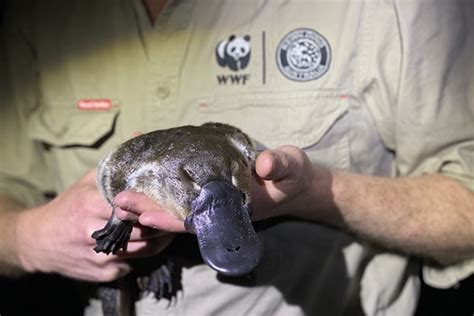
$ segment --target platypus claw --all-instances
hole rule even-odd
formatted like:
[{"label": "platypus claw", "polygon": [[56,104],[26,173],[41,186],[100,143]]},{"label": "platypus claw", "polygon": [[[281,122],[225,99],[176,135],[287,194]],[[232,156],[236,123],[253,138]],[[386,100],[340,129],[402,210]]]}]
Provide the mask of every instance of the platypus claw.
[{"label": "platypus claw", "polygon": [[94,249],[97,253],[102,252],[107,254],[111,253],[115,254],[121,249],[126,250],[127,246],[133,226],[133,223],[129,221],[122,221],[115,218],[111,218],[103,229],[95,231],[92,236],[96,241],[96,246]]}]

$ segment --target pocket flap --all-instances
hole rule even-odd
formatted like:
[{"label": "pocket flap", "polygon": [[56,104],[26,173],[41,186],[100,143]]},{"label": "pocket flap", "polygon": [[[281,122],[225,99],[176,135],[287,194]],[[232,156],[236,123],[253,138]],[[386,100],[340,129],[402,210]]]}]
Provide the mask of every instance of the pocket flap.
[{"label": "pocket flap", "polygon": [[33,113],[28,122],[28,133],[31,138],[51,145],[60,147],[71,146],[92,146],[104,138],[108,134],[113,132],[115,124],[115,120],[118,115],[118,111],[114,109],[105,111],[81,111],[76,109],[48,108],[45,107]]},{"label": "pocket flap", "polygon": [[218,96],[206,106],[200,108],[200,115],[196,118],[187,118],[198,125],[206,121],[218,121],[234,125],[240,128],[259,143],[271,148],[286,144],[290,144],[305,148],[313,145],[319,142],[335,122],[348,111],[348,99],[342,96],[340,91],[299,91],[295,92],[255,94],[237,96]]}]

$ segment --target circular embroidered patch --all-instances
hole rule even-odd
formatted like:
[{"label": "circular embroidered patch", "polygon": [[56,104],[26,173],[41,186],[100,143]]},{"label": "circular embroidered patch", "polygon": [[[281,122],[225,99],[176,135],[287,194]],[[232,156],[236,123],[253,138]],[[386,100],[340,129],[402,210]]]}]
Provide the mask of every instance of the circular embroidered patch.
[{"label": "circular embroidered patch", "polygon": [[322,35],[311,29],[305,28],[301,28],[292,31],[285,35],[278,45],[277,50],[277,62],[279,69],[283,75],[292,80],[299,81],[308,81],[318,79],[328,71],[331,59],[331,50],[328,42]]}]

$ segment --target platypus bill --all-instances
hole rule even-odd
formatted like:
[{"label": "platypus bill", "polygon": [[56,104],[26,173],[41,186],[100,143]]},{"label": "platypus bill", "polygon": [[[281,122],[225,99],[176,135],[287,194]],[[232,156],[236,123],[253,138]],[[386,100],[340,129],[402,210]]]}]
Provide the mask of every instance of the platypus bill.
[{"label": "platypus bill", "polygon": [[[248,136],[233,126],[217,123],[207,123],[200,126],[186,126],[156,131],[136,137],[124,143],[102,159],[99,165],[97,176],[98,187],[114,209],[113,198],[122,191],[127,190],[143,193],[174,216],[185,221],[185,226],[188,231],[196,234],[201,255],[206,263],[213,269],[226,276],[243,276],[254,270],[260,260],[261,250],[260,242],[251,223],[250,190],[251,175],[256,156],[254,145]],[[116,253],[121,249],[126,249],[133,223],[116,218],[114,211],[104,228],[93,233],[92,237],[96,240],[95,252]]]}]

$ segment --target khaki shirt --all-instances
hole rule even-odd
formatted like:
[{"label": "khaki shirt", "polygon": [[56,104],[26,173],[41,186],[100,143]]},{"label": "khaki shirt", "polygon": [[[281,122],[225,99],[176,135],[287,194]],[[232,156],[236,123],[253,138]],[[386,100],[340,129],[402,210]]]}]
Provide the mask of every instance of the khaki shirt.
[{"label": "khaki shirt", "polygon": [[[469,54],[474,51],[472,31],[472,10],[452,1],[331,1],[172,1],[152,27],[141,1],[116,2],[79,0],[66,2],[17,0],[6,6],[2,67],[6,68],[1,89],[0,190],[31,206],[43,203],[43,192],[61,192],[97,163],[108,150],[139,133],[182,125],[216,121],[234,124],[267,148],[289,143],[302,147],[312,161],[336,168],[370,175],[397,176],[443,173],[460,181],[474,191],[474,71]],[[137,304],[138,314],[203,315],[261,315],[340,314],[350,307],[355,288],[366,314],[409,315],[416,306],[418,284],[416,264],[408,258],[371,249],[347,234],[312,223],[286,221],[260,233],[264,248],[264,257],[256,273],[256,287],[245,287],[219,282],[211,269],[203,264],[183,270],[183,293],[171,304],[147,296]],[[469,261],[445,269],[425,268],[425,278],[441,288],[450,286],[474,272],[474,263]],[[87,313],[94,314],[98,307],[92,304]]]}]

